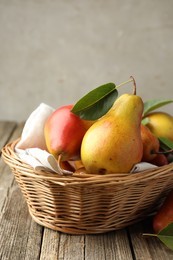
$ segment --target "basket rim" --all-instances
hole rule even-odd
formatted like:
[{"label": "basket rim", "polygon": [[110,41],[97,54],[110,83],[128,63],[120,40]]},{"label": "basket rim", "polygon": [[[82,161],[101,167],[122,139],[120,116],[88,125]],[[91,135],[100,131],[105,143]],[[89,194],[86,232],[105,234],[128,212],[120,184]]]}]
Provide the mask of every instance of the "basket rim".
[{"label": "basket rim", "polygon": [[120,184],[124,183],[125,184],[131,182],[138,182],[146,180],[147,181],[152,179],[165,177],[165,175],[170,175],[171,171],[173,175],[173,163],[159,167],[134,173],[115,173],[103,175],[85,174],[75,173],[72,175],[67,176],[46,170],[47,171],[40,170],[36,170],[26,163],[21,160],[17,155],[14,150],[15,146],[21,138],[19,138],[6,144],[2,149],[2,156],[5,162],[10,168],[17,169],[22,173],[31,177],[43,179],[62,183],[64,181],[66,186],[70,182],[74,182],[76,185],[76,182],[82,183],[85,182],[85,183],[89,182],[110,183],[110,185],[114,183]]}]

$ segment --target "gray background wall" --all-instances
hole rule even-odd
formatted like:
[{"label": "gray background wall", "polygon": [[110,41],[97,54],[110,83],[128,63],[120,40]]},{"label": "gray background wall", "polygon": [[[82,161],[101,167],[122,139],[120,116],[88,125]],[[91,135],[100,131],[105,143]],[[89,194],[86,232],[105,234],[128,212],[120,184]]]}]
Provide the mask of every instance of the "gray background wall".
[{"label": "gray background wall", "polygon": [[[126,1],[118,0],[56,0],[0,0],[0,119],[23,121],[42,101],[54,107],[76,102],[80,97],[92,89],[100,85],[111,81],[117,84],[127,80],[131,74],[135,77],[137,85],[137,93],[142,96],[144,100],[163,97],[173,99],[173,0],[130,0]],[[131,86],[127,85],[120,91],[131,92]],[[164,107],[167,111],[172,113],[173,104]]]}]

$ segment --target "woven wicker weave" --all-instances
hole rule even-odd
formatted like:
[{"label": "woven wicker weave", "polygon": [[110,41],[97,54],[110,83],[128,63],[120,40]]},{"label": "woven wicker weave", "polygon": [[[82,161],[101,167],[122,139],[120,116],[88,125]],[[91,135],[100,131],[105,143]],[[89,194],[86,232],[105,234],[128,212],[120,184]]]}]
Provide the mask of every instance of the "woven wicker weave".
[{"label": "woven wicker weave", "polygon": [[10,167],[15,176],[16,180],[20,187],[27,202],[30,214],[37,223],[52,229],[71,234],[85,234],[102,233],[123,228],[131,224],[138,222],[154,212],[168,192],[173,188],[173,164],[171,164],[142,172],[136,173],[102,175],[80,174],[74,174],[71,176],[64,176],[46,171],[34,171],[32,167],[21,161],[14,152],[14,147],[17,141],[6,145],[2,150],[2,154],[5,161]]}]

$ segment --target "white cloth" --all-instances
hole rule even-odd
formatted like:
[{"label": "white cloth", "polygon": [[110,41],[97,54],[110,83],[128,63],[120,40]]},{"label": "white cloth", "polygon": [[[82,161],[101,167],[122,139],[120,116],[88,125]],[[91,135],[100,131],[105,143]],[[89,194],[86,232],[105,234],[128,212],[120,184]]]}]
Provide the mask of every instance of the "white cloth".
[{"label": "white cloth", "polygon": [[31,148],[36,147],[34,148],[46,149],[46,147],[44,135],[44,125],[48,117],[54,110],[53,108],[43,103],[41,103],[31,114],[27,120],[23,129],[22,136],[21,134],[21,139],[19,142],[16,146],[16,148],[24,149]]},{"label": "white cloth", "polygon": [[16,144],[15,151],[21,160],[32,166],[35,170],[43,170],[47,169],[56,172],[58,172],[57,162],[53,155],[52,155],[46,151],[46,145],[44,135],[44,126],[47,119],[51,114],[54,110],[53,108],[43,103],[41,103],[31,114],[27,120],[24,126],[21,137],[20,141]]},{"label": "white cloth", "polygon": [[151,169],[159,167],[150,163],[145,162],[141,162],[135,165],[134,166],[131,171],[133,173],[139,172],[150,169]]}]

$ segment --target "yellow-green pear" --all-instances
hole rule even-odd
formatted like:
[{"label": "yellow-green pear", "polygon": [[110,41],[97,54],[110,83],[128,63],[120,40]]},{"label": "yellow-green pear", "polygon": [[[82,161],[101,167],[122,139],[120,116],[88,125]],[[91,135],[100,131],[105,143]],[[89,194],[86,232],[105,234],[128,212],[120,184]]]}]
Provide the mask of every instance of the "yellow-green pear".
[{"label": "yellow-green pear", "polygon": [[85,134],[81,146],[81,159],[87,171],[88,172],[94,174],[105,174],[116,173],[129,172],[135,164],[141,161],[143,153],[143,147],[141,135],[141,122],[143,110],[143,101],[139,96],[127,94],[123,94],[117,99],[110,110],[102,117],[93,124]]},{"label": "yellow-green pear", "polygon": [[173,140],[173,117],[169,114],[165,112],[161,112],[157,111],[158,112],[153,112],[147,115],[146,117],[149,119],[147,124],[146,125],[155,136],[159,138],[160,137],[164,137],[170,139],[172,142]]}]

